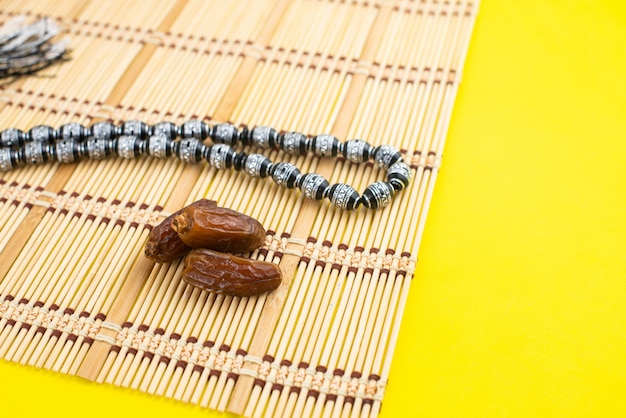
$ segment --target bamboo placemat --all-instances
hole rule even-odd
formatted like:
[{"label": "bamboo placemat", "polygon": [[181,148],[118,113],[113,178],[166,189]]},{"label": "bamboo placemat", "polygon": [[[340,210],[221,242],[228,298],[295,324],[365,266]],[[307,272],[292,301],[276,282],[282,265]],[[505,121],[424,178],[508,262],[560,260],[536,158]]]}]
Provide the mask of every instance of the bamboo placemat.
[{"label": "bamboo placemat", "polygon": [[[184,121],[198,117],[210,123],[261,124],[308,134],[331,133],[341,139],[364,138],[373,145],[391,144],[400,149],[413,170],[413,181],[385,210],[341,212],[325,202],[305,201],[299,193],[277,188],[271,181],[252,179],[236,172],[217,171],[206,165],[187,166],[177,160],[110,160],[23,168],[0,174],[0,356],[5,359],[245,415],[377,415],[382,402],[399,327],[413,273],[428,206],[439,167],[447,128],[477,10],[477,1],[422,1],[242,0],[234,2],[189,0],[135,1],[59,1],[22,0],[0,2],[0,22],[17,15],[48,16],[58,21],[71,41],[71,60],[1,88],[1,127],[27,129],[40,123],[57,127],[71,121],[87,125],[102,120]],[[151,226],[184,205],[203,196],[259,219],[268,231],[266,245],[251,256],[279,263],[286,279],[278,290],[256,297],[242,298],[211,294],[189,287],[180,280],[180,263],[156,265],[143,257],[143,247]],[[292,157],[274,151],[269,158],[294,162],[302,171],[321,173],[332,182],[346,182],[361,190],[383,176],[372,164],[354,165],[344,160]]]}]

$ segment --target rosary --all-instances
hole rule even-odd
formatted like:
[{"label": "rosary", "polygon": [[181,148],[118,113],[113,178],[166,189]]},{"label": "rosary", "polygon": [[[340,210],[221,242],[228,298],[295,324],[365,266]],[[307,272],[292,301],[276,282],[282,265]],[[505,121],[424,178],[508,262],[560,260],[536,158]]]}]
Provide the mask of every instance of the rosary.
[{"label": "rosary", "polygon": [[[166,158],[174,156],[186,163],[197,163],[205,160],[216,169],[228,169],[241,170],[255,178],[271,177],[275,183],[284,188],[298,188],[307,199],[321,200],[327,197],[333,205],[343,210],[353,210],[362,205],[370,209],[378,209],[388,205],[395,193],[407,187],[411,178],[411,169],[403,160],[401,153],[392,146],[382,145],[375,147],[360,139],[352,139],[342,143],[333,135],[323,134],[310,137],[298,132],[279,132],[268,126],[244,127],[240,130],[231,123],[222,123],[212,126],[194,118],[178,126],[171,122],[161,122],[151,126],[141,121],[131,120],[116,125],[111,122],[98,122],[89,127],[76,123],[63,124],[58,130],[44,124],[36,126],[26,132],[13,128],[3,130],[0,134],[0,171],[7,171],[22,165],[40,165],[50,161],[62,163],[74,163],[84,158],[102,160],[113,154],[126,159],[137,158],[145,154],[155,158]],[[369,185],[361,196],[353,187],[342,183],[331,184],[322,176],[315,173],[301,174],[296,166],[287,162],[274,163],[262,154],[238,152],[232,147],[239,145],[255,145],[262,149],[279,149],[290,155],[304,155],[311,151],[316,157],[336,157],[341,154],[349,162],[360,163],[373,159],[377,166],[386,171],[386,181],[379,181]],[[211,138],[212,145],[203,144],[206,138]]]}]

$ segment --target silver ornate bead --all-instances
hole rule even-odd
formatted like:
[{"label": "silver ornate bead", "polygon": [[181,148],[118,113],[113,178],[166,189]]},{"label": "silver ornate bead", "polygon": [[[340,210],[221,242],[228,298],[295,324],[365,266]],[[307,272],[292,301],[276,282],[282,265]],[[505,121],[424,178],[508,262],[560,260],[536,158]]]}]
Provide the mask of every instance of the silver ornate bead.
[{"label": "silver ornate bead", "polygon": [[343,144],[343,153],[345,158],[349,161],[355,163],[360,163],[368,160],[370,157],[371,146],[365,141],[358,139],[352,139]]},{"label": "silver ornate bead", "polygon": [[294,165],[290,163],[285,162],[281,162],[273,165],[270,171],[273,179],[279,186],[287,188],[294,188],[299,179],[301,175],[299,169]]},{"label": "silver ornate bead", "polygon": [[198,139],[194,138],[187,138],[180,140],[177,157],[181,160],[186,163],[195,163],[201,160],[204,146]]},{"label": "silver ornate bead", "polygon": [[80,124],[76,123],[68,123],[60,127],[58,131],[59,133],[58,135],[59,139],[69,140],[73,140],[78,142],[84,140],[88,133],[85,127]]},{"label": "silver ornate bead", "polygon": [[200,120],[193,119],[184,123],[181,128],[181,136],[184,138],[195,138],[203,141],[206,137],[208,128],[206,124]]},{"label": "silver ornate bead", "polygon": [[216,143],[226,144],[232,146],[236,144],[238,140],[238,136],[239,132],[235,126],[229,123],[222,123],[215,126],[214,125],[212,138],[215,144]]},{"label": "silver ornate bead", "polygon": [[93,137],[97,139],[104,140],[108,140],[117,137],[117,129],[115,125],[110,122],[99,122],[92,125],[91,129]]},{"label": "silver ornate bead", "polygon": [[166,158],[171,154],[171,141],[167,138],[166,134],[160,133],[150,137],[148,141],[148,154],[153,157],[161,159]]},{"label": "silver ornate bead", "polygon": [[332,204],[340,209],[345,210],[354,210],[359,206],[360,202],[359,194],[355,189],[348,185],[340,183],[338,183],[331,186],[328,191],[328,197]]},{"label": "silver ornate bead", "polygon": [[133,159],[137,157],[142,154],[145,146],[141,140],[137,136],[133,135],[121,135],[117,140],[117,151],[118,155],[122,158],[129,159]]},{"label": "silver ornate bead", "polygon": [[31,141],[43,143],[48,143],[52,142],[55,138],[55,132],[50,126],[44,125],[39,125],[32,128],[29,132],[30,137]]},{"label": "silver ornate bead", "polygon": [[304,196],[309,199],[320,200],[324,198],[326,191],[329,186],[328,181],[322,176],[318,174],[314,173],[308,173],[303,176],[299,187]]},{"label": "silver ornate bead", "polygon": [[223,144],[216,144],[211,147],[208,160],[211,166],[217,169],[221,169],[228,168],[229,164],[229,160],[234,152],[230,146]]},{"label": "silver ornate bead", "polygon": [[122,127],[122,131],[123,135],[130,136],[135,136],[143,140],[147,138],[149,134],[150,127],[143,122],[138,120],[130,120],[123,123]]},{"label": "silver ornate bead", "polygon": [[57,160],[61,163],[72,163],[76,161],[78,156],[78,150],[76,147],[77,143],[71,139],[64,139],[62,140],[58,140],[55,144],[55,151]]},{"label": "silver ornate bead", "polygon": [[11,149],[7,148],[0,148],[0,171],[7,171],[12,170],[13,166],[11,158]]},{"label": "silver ornate bead", "polygon": [[263,178],[268,176],[270,167],[273,166],[270,159],[261,154],[249,154],[246,158],[245,163],[243,168],[246,173],[251,176],[257,178]]},{"label": "silver ornate bead", "polygon": [[394,187],[390,183],[384,182],[377,182],[368,186],[364,192],[361,200],[364,206],[371,209],[376,209],[388,206],[395,192]]},{"label": "silver ornate bead", "polygon": [[257,126],[253,128],[251,133],[252,139],[253,144],[258,147],[263,149],[267,149],[275,146],[275,143],[277,135],[276,131],[272,128],[267,126]]},{"label": "silver ornate bead", "polygon": [[321,157],[336,156],[338,153],[340,147],[340,143],[338,139],[332,135],[326,134],[322,134],[316,136],[312,139],[310,147],[313,152],[316,156]]},{"label": "silver ornate bead", "polygon": [[179,136],[179,127],[171,122],[160,122],[152,126],[152,136],[164,135],[168,140],[173,140]]},{"label": "silver ornate bead", "polygon": [[308,148],[308,143],[309,141],[306,135],[296,132],[288,132],[281,135],[281,149],[288,154],[293,155],[302,155],[306,153]]},{"label": "silver ornate bead", "polygon": [[87,154],[89,159],[98,160],[102,160],[106,158],[110,154],[111,146],[111,140],[103,139],[96,137],[90,137],[86,142],[86,146]]},{"label": "silver ornate bead", "polygon": [[9,148],[15,146],[20,146],[24,141],[25,134],[21,131],[17,129],[13,128],[9,128],[2,131],[0,138],[0,142],[2,146]]},{"label": "silver ornate bead", "polygon": [[392,146],[386,145],[382,145],[377,147],[374,151],[374,159],[376,164],[381,168],[386,170],[393,164],[397,162],[402,160],[402,155],[397,149]]},{"label": "silver ornate bead", "polygon": [[44,145],[40,142],[28,142],[24,145],[23,152],[23,159],[26,164],[33,165],[37,165],[42,164],[46,161],[46,156],[44,153]]},{"label": "silver ornate bead", "polygon": [[398,161],[390,166],[387,172],[387,181],[392,184],[395,190],[401,190],[407,187],[412,177],[412,173],[410,168],[407,164],[402,161]]}]

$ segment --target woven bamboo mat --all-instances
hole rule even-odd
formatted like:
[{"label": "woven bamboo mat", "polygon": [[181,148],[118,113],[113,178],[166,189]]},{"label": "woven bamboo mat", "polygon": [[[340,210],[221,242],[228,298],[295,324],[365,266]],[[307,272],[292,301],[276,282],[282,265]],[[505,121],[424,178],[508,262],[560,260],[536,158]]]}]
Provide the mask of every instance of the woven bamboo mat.
[{"label": "woven bamboo mat", "polygon": [[[326,202],[305,201],[299,192],[282,189],[270,181],[172,160],[110,158],[102,162],[25,167],[0,175],[0,356],[5,359],[249,416],[377,415],[381,404],[430,199],[440,163],[446,132],[477,10],[476,1],[408,1],[256,0],[64,1],[18,0],[0,2],[0,22],[17,15],[49,16],[57,21],[71,40],[71,60],[1,88],[0,112],[3,128],[14,127],[26,130],[37,124],[91,123],[102,120],[184,121],[198,117],[210,123],[262,124],[308,134],[331,133],[341,139],[362,138],[374,145],[391,144],[401,149],[413,172],[413,181],[385,210],[341,212]],[[178,208],[203,196],[259,219],[268,231],[266,245],[251,256],[280,264],[286,280],[275,292],[251,298],[224,297],[190,288],[180,280],[180,263],[155,265],[142,255],[149,228]],[[346,182],[361,191],[384,174],[370,164],[354,165],[343,160],[291,157],[274,152],[271,160],[290,160],[304,172],[320,172],[332,182]]]}]

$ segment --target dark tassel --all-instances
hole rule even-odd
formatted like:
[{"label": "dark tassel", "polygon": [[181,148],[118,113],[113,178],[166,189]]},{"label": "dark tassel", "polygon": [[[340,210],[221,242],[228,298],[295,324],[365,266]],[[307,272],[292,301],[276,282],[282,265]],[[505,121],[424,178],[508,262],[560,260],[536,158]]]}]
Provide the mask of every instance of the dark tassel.
[{"label": "dark tassel", "polygon": [[43,18],[31,23],[25,23],[24,17],[19,16],[7,22],[0,27],[0,79],[12,79],[37,72],[53,64],[67,59],[67,40],[62,40],[58,42],[52,42],[53,38],[60,33],[60,29],[51,19]]}]

